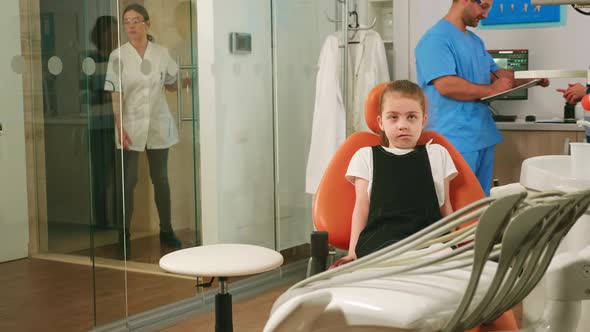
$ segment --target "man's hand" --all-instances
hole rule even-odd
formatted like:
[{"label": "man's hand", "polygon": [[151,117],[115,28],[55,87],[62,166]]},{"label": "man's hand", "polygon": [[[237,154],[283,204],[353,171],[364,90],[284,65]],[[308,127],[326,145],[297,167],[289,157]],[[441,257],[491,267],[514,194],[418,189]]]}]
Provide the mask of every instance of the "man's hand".
[{"label": "man's hand", "polygon": [[494,80],[490,87],[491,87],[492,91],[491,95],[492,94],[494,94],[502,92],[511,89],[513,86],[513,80],[503,77],[497,78],[499,79]]},{"label": "man's hand", "polygon": [[548,78],[542,78],[540,82],[536,85],[538,85],[542,87],[546,87],[550,85],[550,82]]}]

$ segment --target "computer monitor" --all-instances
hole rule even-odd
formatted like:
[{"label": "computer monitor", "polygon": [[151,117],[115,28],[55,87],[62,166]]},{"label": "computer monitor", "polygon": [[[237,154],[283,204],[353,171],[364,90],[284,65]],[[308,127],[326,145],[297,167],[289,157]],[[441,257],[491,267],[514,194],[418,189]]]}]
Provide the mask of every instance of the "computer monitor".
[{"label": "computer monitor", "polygon": [[[500,68],[507,69],[514,71],[521,71],[528,70],[528,61],[529,57],[528,53],[528,49],[500,49],[496,50],[488,50],[489,53]],[[523,89],[521,90],[510,93],[498,99],[501,100],[528,100],[528,89]]]}]

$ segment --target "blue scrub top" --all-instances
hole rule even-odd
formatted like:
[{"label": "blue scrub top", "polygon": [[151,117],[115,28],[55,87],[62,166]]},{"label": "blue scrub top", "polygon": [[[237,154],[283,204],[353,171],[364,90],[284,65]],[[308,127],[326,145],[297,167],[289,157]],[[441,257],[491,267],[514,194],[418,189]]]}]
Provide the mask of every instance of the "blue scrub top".
[{"label": "blue scrub top", "polygon": [[476,84],[490,85],[490,72],[494,72],[499,69],[485,48],[483,41],[471,31],[463,32],[447,20],[441,20],[428,30],[416,46],[415,53],[418,83],[425,92],[428,104],[428,120],[426,128],[441,133],[461,152],[472,152],[492,146],[500,142],[502,137],[493,120],[487,104],[477,101],[461,101],[446,97],[440,94],[433,84],[433,80],[442,76],[455,75]]}]

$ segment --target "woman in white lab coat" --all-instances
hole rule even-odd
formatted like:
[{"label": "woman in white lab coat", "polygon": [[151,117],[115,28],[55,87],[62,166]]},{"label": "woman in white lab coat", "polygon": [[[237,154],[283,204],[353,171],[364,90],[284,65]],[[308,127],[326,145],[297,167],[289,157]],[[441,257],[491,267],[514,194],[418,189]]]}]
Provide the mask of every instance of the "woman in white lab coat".
[{"label": "woman in white lab coat", "polygon": [[170,190],[167,167],[169,148],[178,142],[178,132],[166,101],[164,89],[173,91],[176,87],[176,77],[179,67],[172,59],[167,49],[154,43],[153,38],[148,32],[150,21],[148,12],[142,5],[133,4],[126,7],[123,12],[124,28],[129,41],[110,54],[104,90],[112,91],[115,120],[117,148],[123,149],[125,206],[125,222],[120,233],[119,244],[127,243],[127,256],[129,256],[129,229],[133,211],[133,191],[138,179],[138,158],[141,151],[146,151],[148,159],[151,179],[154,187],[155,199],[160,221],[160,242],[164,245],[180,249],[181,243],[174,234],[171,224]]}]

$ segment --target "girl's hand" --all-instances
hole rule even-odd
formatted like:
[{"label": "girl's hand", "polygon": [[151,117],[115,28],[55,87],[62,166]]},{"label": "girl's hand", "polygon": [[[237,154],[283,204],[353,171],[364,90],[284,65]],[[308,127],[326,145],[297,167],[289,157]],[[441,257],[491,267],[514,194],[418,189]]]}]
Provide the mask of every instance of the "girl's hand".
[{"label": "girl's hand", "polygon": [[339,259],[333,264],[328,268],[330,269],[335,268],[339,266],[343,265],[357,259],[356,255],[352,254],[353,255],[349,254],[349,255],[343,257]]}]

